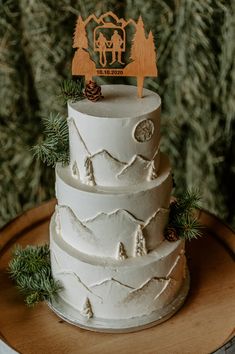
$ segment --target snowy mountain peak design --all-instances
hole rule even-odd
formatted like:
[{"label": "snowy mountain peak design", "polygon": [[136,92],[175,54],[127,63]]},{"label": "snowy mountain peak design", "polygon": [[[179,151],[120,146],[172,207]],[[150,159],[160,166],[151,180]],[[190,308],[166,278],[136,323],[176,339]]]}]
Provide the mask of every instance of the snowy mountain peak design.
[{"label": "snowy mountain peak design", "polygon": [[135,288],[131,286],[113,278],[107,278],[109,279],[105,279],[98,283],[92,284],[90,287],[94,289],[95,288],[101,287],[102,286],[106,286],[110,284],[114,284],[114,283],[118,286],[124,287],[130,289],[134,290],[133,289]]},{"label": "snowy mountain peak design", "polygon": [[[117,259],[117,253],[118,245],[121,243],[127,258],[134,257],[138,255],[142,256],[146,254],[151,247],[155,247],[156,242],[161,242],[163,235],[160,236],[159,241],[156,238],[156,229],[159,233],[159,224],[161,227],[161,216],[164,219],[167,214],[165,209],[160,209],[145,221],[138,219],[126,210],[122,209],[118,209],[108,213],[102,212],[89,219],[81,220],[77,217],[69,206],[62,205],[58,205],[56,214],[57,216],[57,222],[61,230],[60,234],[63,240],[81,252],[102,257],[111,257]],[[136,252],[136,235],[141,232],[143,238],[144,252]]]},{"label": "snowy mountain peak design", "polygon": [[148,220],[144,223],[144,227],[146,227],[159,216],[164,215],[168,216],[169,214],[169,209],[167,208],[159,208],[152,216],[151,215],[149,219],[146,219]]},{"label": "snowy mountain peak design", "polygon": [[126,298],[130,292],[131,291],[135,289],[132,286],[122,282],[113,278],[109,278],[111,279],[105,279],[102,281],[98,283],[91,285],[90,287],[93,293],[97,296],[102,297],[103,302],[108,302],[110,301],[114,303],[118,303],[121,300]]},{"label": "snowy mountain peak design", "polygon": [[78,219],[70,207],[63,205],[58,205],[57,208],[57,213],[59,214],[60,218],[60,220],[65,217],[65,218],[69,217],[69,223],[70,221],[73,228],[74,226],[75,231],[77,231],[79,233],[86,232],[90,232],[88,233],[92,234],[88,227],[81,221]]},{"label": "snowy mountain peak design", "polygon": [[168,284],[170,280],[169,278],[161,277],[154,277],[150,279],[146,281],[147,282],[140,287],[131,291],[127,296],[125,299],[125,303],[126,302],[132,301],[141,296],[146,296],[146,292],[147,294],[151,293],[155,294],[161,292],[164,287]]},{"label": "snowy mountain peak design", "polygon": [[[88,293],[102,300],[102,297],[92,291],[89,286],[87,286],[75,272],[71,270],[67,269],[61,269],[54,273],[55,278],[61,281],[63,280],[62,285],[64,281],[65,283],[68,276],[70,279],[73,278],[75,282],[76,285],[74,286],[78,287],[79,285],[80,292],[79,290],[79,294],[84,293],[84,294]],[[71,279],[70,282],[71,284]]]},{"label": "snowy mountain peak design", "polygon": [[84,225],[90,229],[96,237],[101,249],[102,253],[106,253],[107,256],[110,256],[116,259],[117,257],[117,248],[120,242],[125,250],[126,257],[132,257],[134,256],[133,252],[134,248],[136,231],[140,225],[144,224],[142,220],[138,220],[131,214],[127,210],[117,209],[110,213],[105,213],[103,212],[98,214],[94,217],[83,221]]},{"label": "snowy mountain peak design", "polygon": [[148,298],[150,301],[150,303],[160,296],[166,291],[166,296],[171,296],[171,291],[172,287],[178,286],[179,282],[174,279],[170,277],[160,277],[156,276],[149,279],[142,285],[137,288],[113,278],[109,279],[105,279],[98,283],[91,285],[90,288],[93,294],[102,298],[103,302],[110,301],[111,298],[113,303],[123,303],[129,306],[135,306],[141,298],[146,298],[146,305],[148,302]]},{"label": "snowy mountain peak design", "polygon": [[110,219],[118,217],[120,217],[130,221],[136,224],[143,224],[144,226],[144,222],[138,219],[137,219],[130,213],[124,209],[117,209],[109,213],[102,212],[97,214],[97,215],[89,219],[86,219],[85,221],[86,225],[87,225],[96,221],[103,221],[108,218]]},{"label": "snowy mountain peak design", "polygon": [[125,298],[125,302],[129,302],[139,298],[141,296],[148,296],[149,294],[153,294],[152,296],[153,300],[159,299],[160,296],[164,294],[164,296],[171,296],[171,291],[172,287],[180,286],[180,281],[182,274],[182,266],[185,266],[185,259],[184,255],[179,255],[166,276],[156,276],[149,279],[143,284],[140,287],[129,292],[128,296]]},{"label": "snowy mountain peak design", "polygon": [[142,167],[143,169],[147,169],[150,165],[152,161],[146,159],[140,155],[134,155],[132,159],[129,163],[125,164],[124,168],[118,173],[117,177],[124,176],[127,172],[128,174],[129,169],[133,168],[134,167],[135,167],[137,171],[138,167]]},{"label": "snowy mountain peak design", "polygon": [[121,165],[121,166],[125,166],[126,164],[127,163],[123,162],[116,158],[110,153],[107,150],[103,149],[101,150],[100,150],[90,156],[91,159],[95,159],[98,156],[103,157],[103,158],[112,160],[117,163]]},{"label": "snowy mountain peak design", "polygon": [[72,118],[68,118],[68,122],[69,130],[70,128],[72,134],[73,130],[77,136],[77,140],[80,140],[81,146],[82,144],[84,149],[87,153],[87,155],[90,155],[90,153],[82,137],[76,124],[75,123],[74,119]]},{"label": "snowy mountain peak design", "polygon": [[[149,160],[140,155],[134,155],[129,162],[124,162],[119,160],[113,156],[106,150],[102,150],[90,156],[93,165],[96,183],[100,185],[108,185],[112,186],[119,185],[127,185],[135,181],[138,183],[148,181],[153,179],[153,171],[155,170],[153,165],[154,161],[153,160]],[[155,177],[158,175],[156,173]]]},{"label": "snowy mountain peak design", "polygon": [[91,164],[90,168],[93,172],[93,184],[104,186],[125,186],[136,181],[137,184],[157,178],[157,172],[154,165],[154,160],[159,151],[157,147],[152,159],[148,159],[138,154],[133,156],[130,161],[122,161],[105,149],[102,149],[92,154],[80,132],[73,118],[68,118],[70,141],[70,160],[77,163],[77,168],[80,173],[81,182],[88,184],[87,177],[88,172],[86,167],[85,161],[89,160]]}]

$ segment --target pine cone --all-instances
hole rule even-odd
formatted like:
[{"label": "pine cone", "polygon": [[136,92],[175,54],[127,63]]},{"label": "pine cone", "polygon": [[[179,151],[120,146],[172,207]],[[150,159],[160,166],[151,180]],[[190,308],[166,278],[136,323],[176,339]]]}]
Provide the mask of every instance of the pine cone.
[{"label": "pine cone", "polygon": [[178,240],[179,238],[177,234],[176,229],[171,227],[167,227],[165,231],[165,235],[164,235],[166,240],[170,241],[168,242],[173,242]]},{"label": "pine cone", "polygon": [[101,87],[98,85],[93,81],[89,81],[85,88],[84,93],[84,95],[87,99],[92,101],[95,102],[102,98],[103,98],[101,91]]},{"label": "pine cone", "polygon": [[178,199],[176,197],[172,196],[171,195],[170,201],[170,205],[177,204],[178,203]]}]

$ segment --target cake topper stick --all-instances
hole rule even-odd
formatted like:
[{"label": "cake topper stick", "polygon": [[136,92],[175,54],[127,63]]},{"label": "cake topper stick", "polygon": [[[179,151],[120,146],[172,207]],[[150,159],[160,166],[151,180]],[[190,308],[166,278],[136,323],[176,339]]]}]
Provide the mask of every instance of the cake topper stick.
[{"label": "cake topper stick", "polygon": [[[136,23],[133,19],[127,21],[122,18],[118,18],[113,12],[108,12],[97,18],[93,13],[84,21],[81,16],[78,17],[75,30],[73,42],[73,46],[76,50],[72,63],[72,75],[80,75],[85,76],[86,83],[92,80],[93,76],[133,76],[137,77],[137,89],[138,97],[142,97],[144,79],[146,76],[157,77],[156,54],[153,35],[151,31],[146,37],[143,21],[141,15]],[[129,25],[133,27],[135,32],[132,40],[127,39],[126,29]],[[87,35],[87,28],[92,25],[93,35],[90,44]]]}]

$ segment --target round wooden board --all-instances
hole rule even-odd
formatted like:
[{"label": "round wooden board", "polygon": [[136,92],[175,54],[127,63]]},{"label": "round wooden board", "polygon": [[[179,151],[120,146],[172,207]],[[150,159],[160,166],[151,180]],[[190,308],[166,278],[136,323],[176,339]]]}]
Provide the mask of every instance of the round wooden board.
[{"label": "round wooden board", "polygon": [[42,244],[48,241],[48,225],[50,217],[54,209],[55,202],[54,200],[27,212],[6,226],[0,233],[0,285],[0,334],[3,340],[22,354],[95,354],[116,354],[132,354],[198,354],[211,353],[232,338],[235,333],[235,265],[234,261],[235,237],[233,232],[212,215],[204,211],[200,211],[200,219],[208,227],[203,238],[187,243],[187,250],[188,262],[191,275],[191,289],[185,304],[181,310],[169,320],[158,326],[135,333],[121,334],[110,334],[90,332],[71,325],[58,318],[45,304],[41,304],[32,310],[26,307],[21,296],[9,278],[6,270],[11,254],[12,248],[16,243],[24,246],[31,244]]}]

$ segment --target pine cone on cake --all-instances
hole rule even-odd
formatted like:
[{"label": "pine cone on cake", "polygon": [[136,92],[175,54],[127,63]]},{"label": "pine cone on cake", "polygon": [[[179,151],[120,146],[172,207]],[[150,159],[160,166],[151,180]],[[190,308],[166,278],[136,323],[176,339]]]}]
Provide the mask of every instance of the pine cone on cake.
[{"label": "pine cone on cake", "polygon": [[92,101],[95,102],[102,98],[103,98],[101,91],[101,87],[94,81],[92,81],[90,80],[86,85],[84,92],[84,95],[87,99]]},{"label": "pine cone on cake", "polygon": [[175,228],[171,227],[167,227],[165,231],[165,234],[164,235],[166,240],[168,240],[170,242],[175,242],[175,241],[179,240],[179,236],[178,236]]}]

